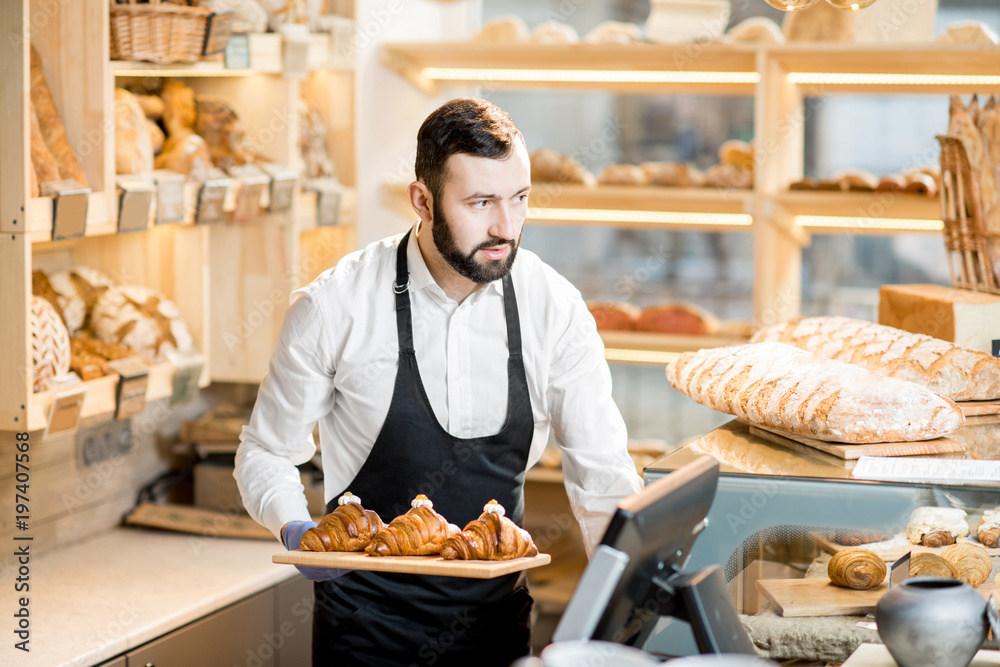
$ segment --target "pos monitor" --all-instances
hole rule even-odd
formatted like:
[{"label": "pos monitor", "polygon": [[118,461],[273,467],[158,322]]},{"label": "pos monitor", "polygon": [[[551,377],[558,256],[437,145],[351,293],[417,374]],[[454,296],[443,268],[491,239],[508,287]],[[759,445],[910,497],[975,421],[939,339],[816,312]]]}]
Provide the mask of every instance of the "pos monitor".
[{"label": "pos monitor", "polygon": [[649,485],[620,503],[600,544],[582,576],[553,636],[554,641],[594,639],[641,647],[662,615],[687,621],[691,626],[700,652],[754,654],[753,646],[739,621],[720,568],[715,565],[690,573],[685,571],[686,562],[698,534],[707,524],[707,515],[717,488],[719,472],[718,463],[709,456],[703,456]]}]

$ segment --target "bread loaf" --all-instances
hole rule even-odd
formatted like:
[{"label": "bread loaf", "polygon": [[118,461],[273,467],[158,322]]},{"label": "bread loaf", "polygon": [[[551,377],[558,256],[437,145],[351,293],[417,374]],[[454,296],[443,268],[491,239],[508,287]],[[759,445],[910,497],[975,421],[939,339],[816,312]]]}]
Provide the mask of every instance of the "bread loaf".
[{"label": "bread loaf", "polygon": [[184,351],[192,349],[193,340],[177,306],[159,293],[147,287],[133,285],[113,287],[101,295],[94,307],[91,320],[94,332],[99,340],[127,345],[146,358],[155,362],[164,361],[166,350],[173,349]]},{"label": "bread loaf", "polygon": [[196,120],[196,111],[194,90],[176,78],[169,78],[164,83],[161,95],[164,104],[162,118],[168,137],[182,130],[193,130]]},{"label": "bread loaf", "polygon": [[37,182],[39,185],[61,179],[58,163],[47,146],[41,131],[35,110],[34,105],[29,102],[30,140],[31,160]]},{"label": "bread loaf", "polygon": [[480,43],[512,43],[528,41],[530,33],[525,21],[516,15],[505,15],[485,23],[479,32],[473,37],[473,41]]},{"label": "bread loaf", "polygon": [[631,44],[643,41],[642,32],[637,24],[629,22],[622,22],[611,20],[607,20],[594,27],[582,40],[587,43],[600,44]]},{"label": "bread loaf", "polygon": [[682,354],[667,366],[666,375],[672,386],[703,404],[749,422],[826,441],[853,443],[867,443],[926,440],[947,435],[964,425],[964,414],[955,403],[917,384],[877,375],[857,366],[824,358],[782,343],[766,342],[701,350]]},{"label": "bread loaf", "polygon": [[647,181],[646,174],[640,167],[630,164],[613,164],[603,168],[598,177],[598,183],[612,185],[645,185]]},{"label": "bread loaf", "polygon": [[46,144],[58,163],[61,180],[75,181],[81,186],[88,187],[89,183],[81,165],[67,138],[65,129],[46,81],[41,59],[36,49],[32,45],[30,52],[31,101],[34,106],[40,128]]},{"label": "bread loaf", "polygon": [[213,95],[198,95],[196,99],[197,117],[195,128],[196,134],[205,140],[212,162],[215,166],[227,171],[234,166],[240,166],[248,162],[250,157],[244,146],[244,131],[235,111],[223,98]]},{"label": "bread loaf", "polygon": [[587,303],[588,309],[594,318],[598,330],[634,330],[641,311],[637,306],[626,302],[591,301]]},{"label": "bread loaf", "polygon": [[31,342],[33,391],[44,391],[47,387],[46,381],[56,376],[64,374],[70,370],[70,345],[69,336],[65,325],[53,306],[43,298],[33,295],[31,303]]},{"label": "bread loaf", "polygon": [[780,324],[758,331],[750,342],[770,341],[790,344],[826,358],[848,362],[884,376],[915,382],[954,400],[983,400],[1000,398],[1000,360],[982,352],[961,347],[946,341],[869,322],[843,317],[810,317],[791,323]]},{"label": "bread loaf", "polygon": [[155,159],[154,164],[157,169],[165,169],[186,175],[196,172],[210,169],[213,165],[208,147],[203,138],[188,129],[184,129],[170,134],[165,143],[162,152]]},{"label": "bread loaf", "polygon": [[664,303],[646,307],[642,312],[636,323],[636,329],[640,331],[675,334],[708,335],[715,333],[718,326],[718,321],[712,314],[692,304],[682,303]]},{"label": "bread loaf", "polygon": [[753,184],[753,172],[747,168],[731,164],[716,164],[705,171],[705,185],[711,187],[745,189],[751,188]]},{"label": "bread loaf", "polygon": [[577,32],[573,27],[566,23],[558,21],[550,20],[537,25],[530,33],[530,41],[534,43],[547,44],[573,44],[579,42],[579,36]]},{"label": "bread loaf", "polygon": [[147,120],[139,103],[131,93],[121,88],[116,88],[114,95],[116,174],[142,174],[152,172],[154,159],[153,143],[146,126]]},{"label": "bread loaf", "polygon": [[648,185],[686,187],[697,187],[705,184],[705,178],[704,173],[694,167],[687,164],[668,162],[644,162],[640,166],[646,176]]},{"label": "bread loaf", "polygon": [[571,157],[550,149],[538,149],[529,154],[532,182],[547,182],[574,183],[586,185],[596,185],[596,179],[584,166]]}]

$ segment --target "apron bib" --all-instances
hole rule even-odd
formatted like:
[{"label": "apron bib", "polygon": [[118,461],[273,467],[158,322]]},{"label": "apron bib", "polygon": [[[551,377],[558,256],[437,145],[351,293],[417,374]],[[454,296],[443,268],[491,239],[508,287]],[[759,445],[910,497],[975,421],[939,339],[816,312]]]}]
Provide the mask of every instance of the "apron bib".
[{"label": "apron bib", "polygon": [[[503,505],[511,519],[520,526],[523,515],[523,481],[534,425],[522,356],[519,320],[514,290],[509,274],[502,281],[508,344],[508,418],[498,434],[476,438],[456,438],[439,424],[423,387],[414,353],[406,251],[410,232],[405,233],[398,247],[395,292],[399,355],[397,376],[387,417],[364,465],[346,489],[361,498],[365,508],[375,510],[386,523],[408,510],[415,495],[423,492],[434,502],[434,509],[460,528],[480,515],[484,504],[494,498]],[[529,652],[531,601],[522,572],[490,580],[354,571],[335,580],[315,583],[313,667],[357,665],[494,665],[504,667]],[[327,513],[335,509],[337,495],[327,504]]]}]

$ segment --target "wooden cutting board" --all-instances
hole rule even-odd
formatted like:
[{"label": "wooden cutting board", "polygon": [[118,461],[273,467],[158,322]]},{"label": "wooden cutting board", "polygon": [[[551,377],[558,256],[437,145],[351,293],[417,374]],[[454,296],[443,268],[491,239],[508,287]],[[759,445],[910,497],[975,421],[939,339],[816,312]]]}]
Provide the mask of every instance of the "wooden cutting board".
[{"label": "wooden cutting board", "polygon": [[[774,607],[776,611],[784,617],[811,617],[865,615],[874,612],[877,602],[888,589],[885,583],[873,589],[861,591],[834,586],[827,578],[804,578],[802,579],[780,579],[760,580],[756,582],[757,589]],[[976,589],[987,599],[996,588],[994,583],[985,583]]]},{"label": "wooden cutting board", "polygon": [[788,446],[788,440],[806,445],[845,460],[852,460],[865,456],[907,456],[955,453],[968,451],[964,442],[945,437],[922,441],[863,444],[850,444],[823,441],[758,425],[750,425],[750,432],[760,437]]},{"label": "wooden cutting board", "polygon": [[483,579],[489,579],[520,571],[545,565],[551,562],[550,554],[540,554],[536,556],[503,561],[480,561],[446,560],[439,556],[403,556],[374,557],[361,553],[333,552],[311,552],[297,550],[275,553],[272,558],[273,563],[372,571],[447,576]]},{"label": "wooden cutting board", "polygon": [[962,401],[957,403],[961,408],[966,417],[993,415],[1000,415],[1000,399],[985,401]]}]

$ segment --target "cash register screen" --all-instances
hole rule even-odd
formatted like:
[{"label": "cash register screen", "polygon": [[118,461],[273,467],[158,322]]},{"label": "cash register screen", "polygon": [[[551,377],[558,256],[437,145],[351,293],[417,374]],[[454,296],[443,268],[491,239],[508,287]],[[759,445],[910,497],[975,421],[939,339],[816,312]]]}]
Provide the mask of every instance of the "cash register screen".
[{"label": "cash register screen", "polygon": [[597,639],[635,646],[642,645],[661,616],[670,616],[690,622],[701,653],[755,653],[740,623],[719,566],[713,566],[688,574],[684,569],[697,535],[707,524],[707,515],[715,495],[719,474],[718,464],[712,457],[703,456],[649,485],[620,503],[593,558],[585,571],[553,637],[555,641],[575,639]]}]

